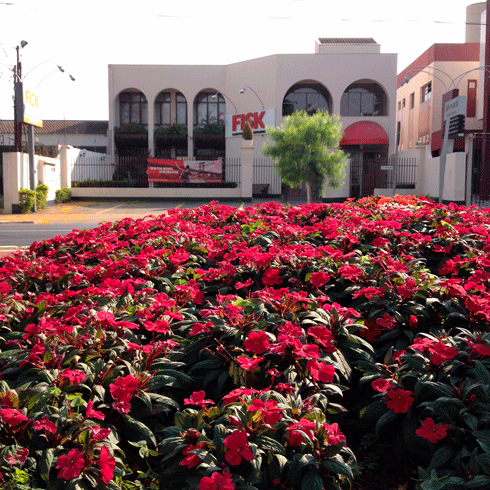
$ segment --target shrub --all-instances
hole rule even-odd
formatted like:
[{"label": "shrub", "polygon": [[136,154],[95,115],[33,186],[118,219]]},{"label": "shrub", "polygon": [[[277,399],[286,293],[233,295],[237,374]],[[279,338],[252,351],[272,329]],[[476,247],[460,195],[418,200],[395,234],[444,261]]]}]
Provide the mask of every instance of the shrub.
[{"label": "shrub", "polygon": [[249,121],[246,121],[244,127],[242,135],[242,138],[245,140],[253,140],[253,132],[250,124]]},{"label": "shrub", "polygon": [[27,214],[31,212],[33,208],[36,201],[36,192],[29,189],[25,189],[21,188],[19,191],[19,206],[21,214]]},{"label": "shrub", "polygon": [[65,188],[61,189],[57,189],[55,195],[55,202],[56,204],[63,203],[67,202],[71,200],[71,189],[69,188]]},{"label": "shrub", "polygon": [[46,209],[47,205],[47,197],[49,189],[47,185],[43,183],[38,183],[36,187],[36,208],[42,210],[42,209]]}]

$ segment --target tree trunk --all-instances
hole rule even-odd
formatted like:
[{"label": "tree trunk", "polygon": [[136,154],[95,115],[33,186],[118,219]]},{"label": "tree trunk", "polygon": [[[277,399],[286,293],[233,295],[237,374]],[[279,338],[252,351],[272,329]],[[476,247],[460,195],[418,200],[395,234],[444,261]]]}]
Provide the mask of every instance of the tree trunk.
[{"label": "tree trunk", "polygon": [[310,180],[308,183],[308,203],[315,203],[322,202],[322,199],[320,194],[321,188],[317,180]]}]

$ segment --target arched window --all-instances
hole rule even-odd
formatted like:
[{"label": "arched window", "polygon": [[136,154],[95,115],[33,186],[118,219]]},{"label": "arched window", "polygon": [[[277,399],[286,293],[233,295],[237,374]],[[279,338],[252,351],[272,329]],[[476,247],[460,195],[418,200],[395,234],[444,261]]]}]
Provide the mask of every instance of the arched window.
[{"label": "arched window", "polygon": [[294,85],[289,89],[283,100],[282,116],[291,115],[294,111],[303,110],[310,114],[320,110],[331,112],[332,108],[332,100],[330,94],[326,88],[318,82],[310,81],[303,81]]},{"label": "arched window", "polygon": [[224,97],[218,92],[213,91],[211,92],[201,92],[196,96],[194,110],[194,126],[202,126],[210,124],[224,124],[226,105]]},{"label": "arched window", "polygon": [[[168,126],[172,124],[172,92],[168,91],[162,91],[155,100],[155,109],[154,113],[155,121],[155,127]],[[179,92],[175,92],[175,106],[174,111],[176,124],[187,126],[187,102],[185,96]]]},{"label": "arched window", "polygon": [[375,82],[368,80],[360,80],[349,85],[343,94],[341,100],[341,116],[353,117],[366,116],[383,116],[387,115],[387,97],[385,92],[381,86]]},{"label": "arched window", "polygon": [[148,122],[148,105],[146,97],[142,92],[134,90],[132,91],[128,91],[122,92],[119,96],[119,105],[120,125],[137,124],[147,126]]}]

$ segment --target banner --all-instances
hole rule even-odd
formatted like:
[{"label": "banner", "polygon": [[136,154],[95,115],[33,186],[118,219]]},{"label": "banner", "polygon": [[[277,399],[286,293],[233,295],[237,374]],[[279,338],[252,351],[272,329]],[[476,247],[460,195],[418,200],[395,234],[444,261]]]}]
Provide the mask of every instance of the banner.
[{"label": "banner", "polygon": [[165,159],[148,159],[148,166],[147,170],[148,176],[148,182],[177,183],[222,183],[222,163],[221,159],[210,161],[189,161]]}]

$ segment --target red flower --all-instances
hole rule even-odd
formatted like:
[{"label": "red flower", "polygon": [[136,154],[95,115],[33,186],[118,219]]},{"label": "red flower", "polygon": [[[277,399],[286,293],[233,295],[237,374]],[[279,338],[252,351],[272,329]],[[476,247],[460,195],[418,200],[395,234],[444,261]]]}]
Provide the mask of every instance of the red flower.
[{"label": "red flower", "polygon": [[201,460],[198,456],[191,452],[196,449],[201,449],[207,446],[205,442],[201,442],[196,446],[190,444],[183,449],[183,455],[186,457],[178,464],[182,466],[186,466],[190,469],[200,464]]},{"label": "red flower", "polygon": [[106,328],[107,327],[116,325],[115,324],[115,317],[113,313],[105,311],[98,311],[96,315],[97,315],[97,318],[101,321],[101,325]]},{"label": "red flower", "polygon": [[184,404],[187,405],[192,405],[204,407],[208,404],[212,404],[213,405],[215,404],[213,400],[209,399],[205,400],[205,391],[201,390],[201,391],[191,393],[190,398],[188,398],[184,399]]},{"label": "red flower", "polygon": [[268,400],[264,403],[261,399],[254,399],[252,405],[247,409],[252,412],[255,411],[262,413],[264,420],[266,424],[272,425],[276,423],[282,419],[282,409],[277,407],[278,403],[274,400]]},{"label": "red flower", "polygon": [[224,469],[222,474],[215,472],[209,477],[203,477],[200,481],[199,486],[199,490],[234,490],[235,486],[233,483],[231,474]]},{"label": "red flower", "polygon": [[41,420],[34,421],[33,428],[36,430],[44,430],[45,434],[47,432],[52,433],[56,433],[57,429],[56,425],[52,422],[45,416],[41,418]]},{"label": "red flower", "polygon": [[6,459],[8,464],[11,465],[21,464],[25,462],[29,454],[29,450],[28,448],[24,448],[16,451],[16,453],[12,455],[8,454],[5,458]]},{"label": "red flower", "polygon": [[331,383],[334,379],[334,374],[335,370],[334,366],[325,364],[324,362],[319,362],[311,359],[307,361],[307,368],[312,378],[323,383]]},{"label": "red flower", "polygon": [[269,338],[267,334],[263,331],[251,331],[244,343],[245,350],[252,352],[257,355],[263,353],[268,349],[269,345]]},{"label": "red flower", "polygon": [[417,435],[424,438],[428,440],[432,443],[436,443],[437,441],[442,439],[446,436],[449,426],[446,424],[435,424],[434,420],[429,417],[424,420],[421,427],[416,430]]},{"label": "red flower", "polygon": [[396,413],[406,413],[411,405],[413,404],[414,400],[412,396],[412,391],[404,390],[400,388],[391,388],[388,390],[387,397],[388,398],[385,402],[388,408],[392,410]]},{"label": "red flower", "polygon": [[236,430],[224,439],[224,443],[228,450],[225,455],[225,458],[228,463],[232,465],[238,465],[242,462],[242,458],[249,462],[255,457],[247,443],[247,431],[243,430]]},{"label": "red flower", "polygon": [[111,434],[111,430],[110,429],[106,429],[96,426],[90,426],[89,430],[91,435],[94,440],[99,441],[107,438]]},{"label": "red flower", "polygon": [[298,446],[304,442],[304,438],[303,434],[306,434],[310,440],[313,440],[314,431],[316,427],[316,423],[310,421],[306,419],[301,419],[299,422],[293,423],[288,426],[287,429],[289,433],[289,442],[291,446]]},{"label": "red flower", "polygon": [[61,377],[70,381],[70,382],[73,386],[77,386],[85,379],[86,375],[81,371],[77,370],[73,370],[66,368],[62,373]]},{"label": "red flower", "polygon": [[324,428],[327,432],[327,443],[331,445],[332,445],[345,441],[346,437],[345,436],[339,429],[339,427],[337,423],[333,423],[335,424],[327,425],[329,424],[324,424]]},{"label": "red flower", "polygon": [[133,393],[137,390],[139,383],[137,379],[130,375],[125,376],[117,378],[113,384],[110,384],[110,392],[112,396],[116,402],[129,402]]},{"label": "red flower", "polygon": [[86,411],[86,417],[90,418],[94,418],[100,420],[104,420],[105,416],[102,412],[94,410],[93,409],[93,401],[88,401]]},{"label": "red flower", "polygon": [[265,272],[262,278],[263,285],[270,286],[278,285],[282,284],[282,279],[280,278],[280,274],[281,274],[280,270],[276,268],[270,268],[265,271]]},{"label": "red flower", "polygon": [[0,420],[5,423],[11,427],[15,427],[19,425],[23,422],[29,421],[27,420],[29,419],[18,410],[7,408],[3,408],[5,409],[0,409]]},{"label": "red flower", "polygon": [[392,383],[392,379],[387,379],[379,378],[371,382],[371,385],[374,390],[382,393],[388,391]]},{"label": "red flower", "polygon": [[75,478],[80,475],[81,472],[85,466],[84,452],[80,451],[77,449],[71,449],[68,454],[68,456],[62,454],[58,459],[56,468],[61,470],[58,475],[58,479],[62,479],[69,480]]},{"label": "red flower", "polygon": [[449,360],[453,359],[458,355],[459,351],[451,346],[447,346],[441,342],[436,342],[429,350],[429,352],[432,353],[431,360],[432,363],[437,366],[441,365],[445,360]]},{"label": "red flower", "polygon": [[311,284],[316,287],[319,288],[326,284],[330,279],[330,275],[326,274],[322,271],[318,271],[320,272],[315,272],[311,274],[310,279],[309,279]]},{"label": "red flower", "polygon": [[115,462],[115,458],[110,456],[109,450],[106,445],[101,447],[100,452],[99,465],[101,472],[102,476],[102,480],[106,485],[110,482],[113,477],[113,472],[115,468],[116,464]]},{"label": "red flower", "polygon": [[264,357],[251,358],[247,358],[249,357],[243,355],[236,359],[236,361],[240,366],[243,369],[247,371],[252,371],[257,368],[257,367],[264,359]]},{"label": "red flower", "polygon": [[308,329],[307,334],[314,338],[318,343],[324,347],[325,352],[331,353],[337,350],[333,344],[334,338],[330,330],[325,326],[314,326],[309,328]]}]

